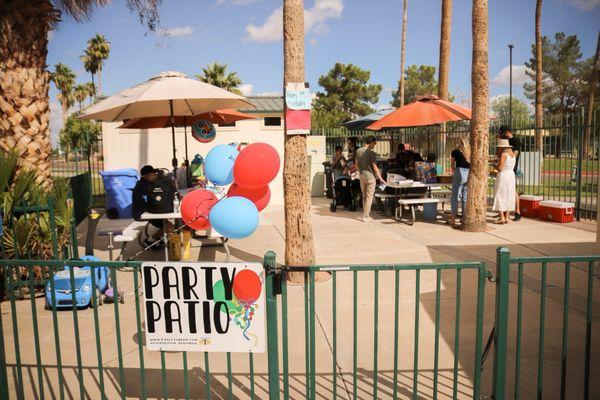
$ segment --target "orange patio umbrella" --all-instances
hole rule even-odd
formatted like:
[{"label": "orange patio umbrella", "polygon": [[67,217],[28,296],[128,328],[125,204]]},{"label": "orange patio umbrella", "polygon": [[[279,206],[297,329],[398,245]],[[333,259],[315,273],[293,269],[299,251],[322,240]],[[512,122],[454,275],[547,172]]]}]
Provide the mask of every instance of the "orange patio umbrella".
[{"label": "orange patio umbrella", "polygon": [[[252,115],[246,114],[233,109],[225,109],[202,113],[197,115],[189,116],[180,115],[172,117],[168,116],[161,116],[138,118],[124,120],[122,125],[117,128],[134,129],[142,129],[165,128],[173,126],[178,127],[184,127],[185,147],[185,164],[189,165],[188,154],[187,133],[186,128],[199,120],[205,120],[219,124],[229,124],[240,120],[255,119]],[[173,124],[171,118],[175,119]]]},{"label": "orange patio umbrella", "polygon": [[433,125],[454,121],[467,120],[471,120],[471,110],[457,104],[442,100],[433,95],[418,96],[415,101],[390,113],[367,127],[370,130],[379,130],[385,128],[398,128]]}]

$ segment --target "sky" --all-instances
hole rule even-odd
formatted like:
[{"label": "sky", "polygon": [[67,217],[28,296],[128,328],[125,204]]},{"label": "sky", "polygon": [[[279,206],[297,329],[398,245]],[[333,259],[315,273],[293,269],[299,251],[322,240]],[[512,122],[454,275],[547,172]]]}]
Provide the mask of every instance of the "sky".
[{"label": "sky", "polygon": [[[77,22],[66,16],[49,35],[48,69],[52,70],[59,61],[70,66],[77,75],[78,84],[91,80],[80,60],[88,39],[98,33],[103,34],[111,44],[111,53],[103,68],[102,92],[110,95],[144,81],[164,70],[182,71],[191,77],[201,72],[202,67],[215,61],[227,64],[230,70],[237,72],[243,82],[241,89],[245,95],[281,94],[283,75],[282,24],[282,0],[163,0],[160,10],[161,28],[156,32],[148,32],[122,0],[114,0],[111,5],[97,10],[88,21]],[[306,78],[313,92],[320,90],[317,79],[329,70],[335,62],[350,63],[371,71],[371,82],[382,84],[383,88],[377,107],[388,105],[400,75],[400,52],[403,0],[305,0],[305,58]],[[523,99],[522,86],[526,79],[524,62],[529,60],[534,39],[535,0],[489,0],[489,69],[491,97],[508,94],[509,58],[508,44],[513,44],[513,94]],[[600,26],[600,0],[545,0],[542,12],[542,34],[552,36],[557,32],[578,35],[584,58],[593,57]],[[406,45],[406,65],[438,65],[441,0],[409,0]],[[457,102],[468,103],[470,98],[471,38],[471,0],[454,0],[452,24],[449,87]],[[51,129],[55,138],[62,124],[56,88],[51,85]]]}]

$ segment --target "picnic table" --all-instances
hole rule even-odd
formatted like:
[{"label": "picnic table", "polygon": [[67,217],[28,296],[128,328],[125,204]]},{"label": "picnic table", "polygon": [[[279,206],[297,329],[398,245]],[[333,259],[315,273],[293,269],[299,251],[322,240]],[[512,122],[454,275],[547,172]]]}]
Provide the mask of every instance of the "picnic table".
[{"label": "picnic table", "polygon": [[[395,207],[394,216],[396,220],[413,225],[416,219],[415,211],[417,206],[421,205],[425,207],[430,204],[435,208],[440,201],[444,203],[446,199],[446,195],[450,192],[444,184],[436,183],[425,183],[417,181],[405,180],[406,181],[390,182],[385,185],[394,189],[395,194],[378,193],[375,196],[383,200],[385,205],[392,199]],[[406,205],[411,213],[411,219],[406,221],[402,219],[402,211]],[[422,192],[414,189],[424,189]],[[436,197],[441,194],[444,197]]]}]

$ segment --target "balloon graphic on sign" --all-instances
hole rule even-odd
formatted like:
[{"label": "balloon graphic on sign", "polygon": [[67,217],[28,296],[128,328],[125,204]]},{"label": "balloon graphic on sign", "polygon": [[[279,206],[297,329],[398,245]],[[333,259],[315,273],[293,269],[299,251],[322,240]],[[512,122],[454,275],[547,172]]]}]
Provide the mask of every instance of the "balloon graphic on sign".
[{"label": "balloon graphic on sign", "polygon": [[243,330],[243,337],[250,341],[250,336],[255,336],[248,333],[256,308],[256,302],[260,296],[262,291],[262,285],[260,277],[256,273],[251,270],[246,269],[236,273],[233,283],[233,293],[237,301],[242,307],[242,309],[234,315],[234,323]]},{"label": "balloon graphic on sign", "polygon": [[[242,308],[234,296],[232,296],[232,300],[227,300],[225,294],[225,289],[224,285],[223,280],[218,280],[213,286],[213,293],[215,301],[222,301],[226,303],[229,310],[229,314],[234,315],[242,310]],[[221,312],[225,312],[225,308],[221,308]]]},{"label": "balloon graphic on sign", "polygon": [[200,120],[195,122],[192,126],[192,136],[198,141],[202,143],[208,143],[214,140],[216,136],[216,130],[214,126],[210,121],[204,120]]}]

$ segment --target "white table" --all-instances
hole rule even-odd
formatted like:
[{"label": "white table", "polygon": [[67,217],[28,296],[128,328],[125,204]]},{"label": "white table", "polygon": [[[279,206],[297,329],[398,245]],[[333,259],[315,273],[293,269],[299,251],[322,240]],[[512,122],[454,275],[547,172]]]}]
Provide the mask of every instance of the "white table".
[{"label": "white table", "polygon": [[[169,261],[168,256],[168,247],[167,245],[168,241],[165,221],[169,219],[181,219],[181,213],[177,212],[167,213],[154,213],[144,212],[140,217],[141,220],[163,220],[163,239],[165,246],[165,261]],[[227,242],[227,238],[222,237],[221,235],[216,232],[213,234],[214,231],[210,228],[206,231],[208,239],[220,239],[226,253],[226,258],[225,262],[228,262],[230,257],[230,251]]]},{"label": "white table", "polygon": [[181,215],[179,212],[163,213],[156,213],[144,212],[140,217],[141,220],[162,220],[163,232],[163,240],[165,248],[165,261],[169,261],[168,252],[168,238],[166,228],[166,221],[169,219],[181,219]]}]

